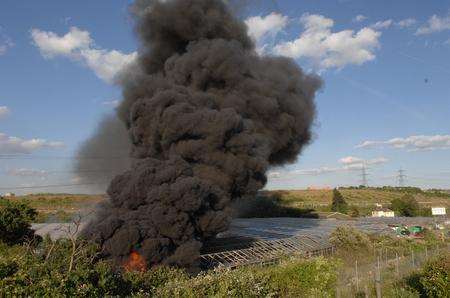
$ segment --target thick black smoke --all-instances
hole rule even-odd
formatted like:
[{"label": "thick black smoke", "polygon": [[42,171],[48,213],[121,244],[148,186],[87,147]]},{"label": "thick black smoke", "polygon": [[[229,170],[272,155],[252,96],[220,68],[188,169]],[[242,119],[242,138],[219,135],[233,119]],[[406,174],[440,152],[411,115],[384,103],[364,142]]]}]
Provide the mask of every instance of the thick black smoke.
[{"label": "thick black smoke", "polygon": [[105,256],[120,264],[135,250],[145,257],[149,264],[165,264],[186,267],[193,266],[204,241],[227,229],[230,222],[230,206],[233,201],[252,196],[266,184],[266,172],[270,167],[294,162],[304,146],[311,141],[311,129],[315,116],[314,95],[322,83],[318,77],[305,74],[291,59],[276,57],[261,57],[257,55],[244,23],[234,17],[222,0],[167,0],[163,2],[153,1],[137,1],[133,7],[141,46],[138,63],[127,71],[122,83],[124,99],[118,113],[127,127],[132,145],[131,154],[135,161],[131,169],[113,179],[108,190],[110,201],[101,208],[95,220],[84,233],[102,245]]}]

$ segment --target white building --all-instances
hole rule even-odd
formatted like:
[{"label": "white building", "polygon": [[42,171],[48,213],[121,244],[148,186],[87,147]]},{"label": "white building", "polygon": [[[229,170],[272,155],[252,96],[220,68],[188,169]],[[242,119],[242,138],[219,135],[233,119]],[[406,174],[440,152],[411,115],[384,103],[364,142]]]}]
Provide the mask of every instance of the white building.
[{"label": "white building", "polygon": [[431,208],[432,214],[433,215],[446,215],[446,208],[444,207],[433,207]]},{"label": "white building", "polygon": [[9,197],[15,197],[15,194],[13,193],[6,193],[2,196],[6,198]]},{"label": "white building", "polygon": [[386,208],[382,208],[380,209],[379,209],[372,211],[372,217],[395,217],[395,215],[394,211],[391,210]]}]

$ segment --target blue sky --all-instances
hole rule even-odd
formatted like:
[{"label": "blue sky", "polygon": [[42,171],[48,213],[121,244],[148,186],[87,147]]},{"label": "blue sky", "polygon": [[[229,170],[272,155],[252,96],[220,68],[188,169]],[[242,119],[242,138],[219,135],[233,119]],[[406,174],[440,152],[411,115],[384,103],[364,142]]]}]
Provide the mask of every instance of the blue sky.
[{"label": "blue sky", "polygon": [[[368,1],[358,0],[284,1],[254,0],[239,15],[247,22],[250,34],[257,42],[259,52],[263,55],[284,55],[294,58],[304,69],[319,73],[326,84],[317,96],[318,115],[314,142],[304,151],[296,164],[270,171],[268,188],[302,188],[360,184],[361,167],[367,167],[370,185],[397,185],[396,174],[401,167],[405,170],[408,185],[450,188],[450,1],[436,0]],[[92,1],[38,1],[2,0],[0,6],[0,192],[87,192],[83,185],[67,187],[27,188],[36,186],[77,184],[77,178],[71,171],[71,165],[78,146],[93,133],[99,120],[112,111],[120,96],[120,89],[112,83],[115,74],[125,65],[134,59],[137,45],[128,13],[129,1],[110,0]]]}]

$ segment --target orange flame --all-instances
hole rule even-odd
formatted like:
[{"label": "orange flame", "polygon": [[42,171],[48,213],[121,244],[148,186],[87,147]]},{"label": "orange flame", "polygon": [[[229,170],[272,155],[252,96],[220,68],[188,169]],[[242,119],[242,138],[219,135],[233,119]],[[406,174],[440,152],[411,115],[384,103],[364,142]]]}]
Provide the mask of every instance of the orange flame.
[{"label": "orange flame", "polygon": [[147,265],[145,259],[138,252],[134,251],[130,253],[130,255],[128,260],[125,262],[123,266],[125,270],[129,272],[132,271],[144,272],[147,268]]}]

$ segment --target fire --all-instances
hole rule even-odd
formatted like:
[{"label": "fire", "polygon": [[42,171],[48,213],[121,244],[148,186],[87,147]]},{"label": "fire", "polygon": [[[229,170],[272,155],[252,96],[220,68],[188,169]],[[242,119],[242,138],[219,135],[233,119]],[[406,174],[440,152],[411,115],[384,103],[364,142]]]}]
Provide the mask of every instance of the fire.
[{"label": "fire", "polygon": [[146,261],[145,261],[144,257],[139,254],[138,252],[134,251],[132,251],[128,259],[124,264],[123,266],[126,271],[135,271],[142,272],[146,271],[147,267]]}]

